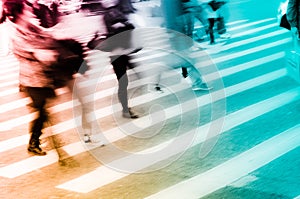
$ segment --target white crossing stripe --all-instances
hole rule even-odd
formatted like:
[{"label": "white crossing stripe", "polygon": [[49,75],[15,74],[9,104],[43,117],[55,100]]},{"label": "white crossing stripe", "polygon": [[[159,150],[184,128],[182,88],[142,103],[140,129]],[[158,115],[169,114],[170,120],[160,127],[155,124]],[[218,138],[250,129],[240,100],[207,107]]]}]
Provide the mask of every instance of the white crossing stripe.
[{"label": "white crossing stripe", "polygon": [[[273,42],[259,46],[253,48],[238,52],[234,53],[224,56],[213,59],[213,61],[215,64],[231,60],[236,58],[241,57],[254,53],[262,51],[270,48],[277,47],[280,45],[283,45],[288,43],[291,42],[291,38],[285,38],[287,39],[283,39]],[[202,67],[206,67],[212,65],[212,61],[210,60],[206,61],[204,61],[196,64],[196,66],[200,68]]]},{"label": "white crossing stripe", "polygon": [[256,26],[263,23],[277,20],[274,18],[269,18],[267,19],[261,20],[253,22],[248,23],[241,25],[228,28],[228,31],[240,30],[244,28],[247,28],[252,26]]},{"label": "white crossing stripe", "polygon": [[178,199],[186,198],[193,199],[198,199],[226,186],[244,176],[258,169],[294,149],[300,146],[300,124],[263,142],[250,149],[227,161],[201,174],[187,180],[179,183],[155,194],[146,199],[167,199],[171,198]]},{"label": "white crossing stripe", "polygon": [[[118,165],[132,165],[132,173],[141,170],[173,156],[186,150],[186,147],[180,147],[182,143],[178,140],[190,140],[190,138],[194,136],[195,129],[175,138],[175,141],[173,140],[162,143],[158,146],[153,147],[156,148],[163,149],[171,143],[169,142],[176,142],[178,147],[174,148],[174,150],[163,153],[155,153],[151,156],[148,154],[144,160],[142,156],[138,156],[139,160],[136,155],[130,155],[121,159],[116,160],[110,163],[108,167],[104,166],[99,167],[95,170],[89,173],[57,186],[57,188],[83,193],[87,193],[107,184],[111,183],[124,177],[124,175],[129,175],[129,173],[119,172],[109,167],[111,167],[118,168]],[[299,89],[294,89],[255,104],[228,115],[226,116],[224,125],[225,125],[221,133],[223,133],[243,123],[247,122],[275,109],[300,99]],[[196,132],[202,132],[195,135],[197,136],[191,147],[203,142],[210,137],[206,137],[204,132],[208,132],[212,124],[220,122],[224,118],[220,118],[205,125],[198,128]],[[106,176],[107,172],[116,178],[111,178],[107,181],[104,181],[108,178]],[[147,151],[156,151],[151,148],[138,153],[147,153]],[[297,146],[300,144],[300,137],[298,135]],[[95,180],[94,176],[103,176],[103,178],[98,178]],[[169,198],[173,198],[176,196],[168,197]],[[186,198],[182,196],[178,198]],[[185,192],[182,192],[183,195]]]},{"label": "white crossing stripe", "polygon": [[[260,77],[256,78],[250,80],[230,87],[225,89],[227,97],[254,87],[272,81],[285,75],[285,70],[280,70],[264,75]],[[247,63],[230,68],[229,69],[221,70],[219,74],[215,75],[216,74],[209,74],[207,78],[210,81],[214,79],[220,75],[223,77],[230,75],[237,72],[240,72],[249,68],[258,66],[265,63],[279,59],[284,53],[279,53],[270,56]],[[5,141],[0,142],[0,152],[11,149],[15,146],[20,146],[27,143],[27,136],[19,136],[24,138],[23,139],[15,138]],[[57,125],[52,126],[52,130],[57,133],[60,133],[71,129],[75,127],[74,124],[74,120],[70,119],[61,123]],[[26,121],[25,123],[29,122],[34,116],[34,114],[31,114],[26,117],[21,117],[13,120],[9,123],[5,123],[4,126],[8,126],[9,124],[14,125],[18,125],[22,122]],[[98,119],[107,116],[111,113],[111,109],[108,107],[101,109],[97,110],[96,114]],[[133,102],[134,105],[138,105],[148,101],[150,99],[148,94],[145,98],[144,96],[145,101],[141,100],[141,96],[136,100],[137,104]],[[179,85],[174,85],[172,89],[177,92],[185,88]],[[57,107],[53,107],[53,112],[59,112],[66,109],[63,105],[62,109]],[[169,93],[165,93],[156,97],[160,98],[167,95]],[[150,100],[155,100],[152,96]],[[95,99],[99,99],[96,96]],[[212,94],[216,92],[215,90]]]},{"label": "white crossing stripe", "polygon": [[[133,155],[118,159],[114,159],[108,166],[104,165],[97,168],[93,171],[56,186],[57,188],[80,193],[87,193],[126,177],[131,173],[121,172],[110,168],[119,165],[132,165],[132,174],[183,152],[186,148],[181,147],[181,141],[195,136],[195,131],[200,132],[189,147],[202,143],[211,138],[256,118],[300,99],[300,90],[296,88],[248,106],[203,125],[171,140],[162,143],[137,153],[142,154],[153,154],[145,159],[138,159]],[[205,172],[167,188],[147,198],[200,198],[220,189],[277,158],[300,146],[300,137],[298,133],[300,129],[300,124],[265,141],[227,161]],[[222,52],[260,41],[265,44],[260,46],[222,56],[216,56],[211,60],[201,60],[196,66],[200,68],[220,63],[229,61],[256,53],[255,60],[226,68],[219,71],[204,75],[203,79],[209,82],[251,69],[258,69],[261,65],[273,62],[284,58],[285,54],[282,48],[276,53],[261,57],[257,53],[276,47],[289,43],[291,39],[285,29],[275,30],[277,23],[272,23],[276,18],[270,18],[250,23],[244,20],[232,22],[226,25],[236,25],[227,29],[234,32],[233,39],[268,30],[272,32],[227,44],[221,47]],[[207,95],[196,97],[198,107],[206,105],[274,81],[278,81],[287,75],[285,68],[274,71],[228,87],[223,90],[214,90]],[[58,158],[56,149],[47,152],[47,156],[34,156],[8,164],[0,168],[0,176],[12,179],[48,166],[57,162]],[[123,124],[103,132],[104,137],[111,143],[122,139],[139,132],[139,128],[125,134],[121,129],[128,129],[132,122],[146,128],[157,124],[163,120],[156,120],[151,123],[147,122],[162,112],[156,112],[151,114]],[[12,55],[0,61],[1,74],[7,74],[0,77],[0,88],[18,84],[17,61]],[[1,121],[0,126],[0,134],[12,129],[28,123],[33,120],[35,113],[28,114],[23,112],[19,116],[13,119]],[[29,134],[23,135],[0,141],[0,154],[17,147],[28,144]],[[168,107],[164,109],[165,120],[191,111],[195,107],[187,105],[196,100],[192,99],[178,105]],[[136,54],[136,58],[131,61],[136,62],[142,62],[148,60],[155,62],[161,57],[168,54],[162,51],[158,53],[153,49],[145,49]],[[76,128],[78,124],[74,122],[80,118],[71,118],[44,130],[52,131],[54,135]],[[8,111],[13,111],[31,102],[29,98],[18,99],[0,105],[0,114],[4,114]],[[71,157],[87,151],[94,148],[88,148],[80,141],[60,147]],[[146,40],[164,49],[169,49],[167,37],[158,34],[150,28]],[[146,94],[133,98],[130,104],[136,106],[170,95],[168,91],[160,95]],[[51,113],[57,113],[70,109],[79,104],[76,100],[57,104],[49,109]],[[119,105],[112,110],[111,105],[95,110],[96,119],[100,119],[122,109]],[[96,100],[112,95],[117,89],[111,86],[109,88],[95,93],[93,98],[85,97]],[[90,64],[97,66],[109,63],[96,53],[89,56]],[[0,98],[18,93],[18,87],[0,90]],[[225,121],[222,131],[209,135],[210,126]],[[192,57],[201,59],[211,52],[208,50],[191,53]],[[159,153],[172,142],[178,142],[178,146],[172,151],[165,153]],[[186,85],[175,84],[170,87],[174,93],[187,89]],[[101,79],[101,83],[115,79],[115,74],[105,74]],[[79,84],[82,89],[95,83],[97,79],[93,79]],[[143,83],[138,81],[130,81],[129,89],[136,88]],[[101,74],[101,69],[96,68],[89,71],[92,75]],[[274,41],[276,36],[284,37],[286,33],[288,38]],[[183,105],[190,108],[182,110]],[[260,154],[264,150],[264,157]],[[206,185],[199,188],[199,184]],[[65,90],[58,93],[63,94]],[[250,28],[250,30],[242,31]]]},{"label": "white crossing stripe", "polygon": [[[218,97],[212,101],[209,95],[202,96],[197,99],[199,106],[202,106],[222,99],[223,96],[222,93],[225,92],[227,97],[254,87],[261,83],[261,82],[265,83],[276,79],[283,76],[284,72],[281,70],[273,73],[273,77],[270,76],[268,77],[265,75],[259,78],[254,79],[232,86],[228,88],[224,91],[216,91],[210,94]],[[33,164],[36,166],[27,167],[22,165],[30,163],[30,158],[11,165],[9,165],[6,167],[0,168],[0,176],[13,178],[14,177],[22,175],[29,172],[40,168],[46,164],[50,164],[56,160],[50,159],[42,159],[43,164]],[[188,104],[193,103],[194,100],[190,100],[181,104],[175,106],[169,107],[163,110],[165,114],[165,119],[169,119],[180,114],[188,113],[187,112],[191,110],[188,108],[182,111],[182,113],[177,112],[183,107],[188,107],[193,108],[193,106],[188,106]],[[103,133],[109,142],[114,142],[124,138],[124,133],[119,129],[127,129],[125,125],[130,125],[130,123],[125,123],[125,124],[114,128],[107,131]],[[13,143],[15,147],[17,145],[13,142],[18,142],[21,144],[25,144],[28,140],[28,135],[23,136],[19,136],[19,140],[15,140],[1,142],[1,149],[7,150]],[[72,129],[72,120],[68,120],[70,121],[60,123],[56,126],[53,126],[52,129],[56,129],[55,132],[59,132],[66,131],[66,129]],[[147,120],[146,116],[135,120],[136,123],[141,123],[146,124],[143,121]],[[72,148],[71,146],[67,152],[65,147],[62,148],[69,154],[75,154],[72,152]],[[152,123],[151,125],[154,125],[162,121],[157,121]],[[138,132],[133,130],[129,133],[132,134],[136,133]],[[273,107],[265,112],[276,109]],[[80,150],[77,152],[83,152],[86,150]],[[77,142],[76,145],[80,145],[80,142]],[[53,149],[51,153],[56,153]],[[22,167],[22,169],[17,169],[18,167]],[[13,170],[15,172],[8,172]],[[261,112],[264,109],[260,109]],[[104,111],[98,111],[102,113]],[[49,158],[53,158],[50,155]],[[239,114],[244,114],[243,112]],[[250,120],[250,117],[247,118]],[[30,169],[26,170],[25,168]],[[159,112],[155,114],[159,114]],[[234,113],[231,114],[234,115]],[[152,116],[147,116],[148,117]]]}]

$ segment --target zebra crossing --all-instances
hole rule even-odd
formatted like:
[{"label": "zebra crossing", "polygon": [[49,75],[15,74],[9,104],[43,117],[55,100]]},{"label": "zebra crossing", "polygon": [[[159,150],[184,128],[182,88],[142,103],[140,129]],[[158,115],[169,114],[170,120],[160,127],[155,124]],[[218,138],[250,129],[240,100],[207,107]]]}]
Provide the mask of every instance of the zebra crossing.
[{"label": "zebra crossing", "polygon": [[[206,81],[216,88],[209,92],[193,92],[187,81],[180,79],[179,71],[166,71],[163,75],[162,81],[164,93],[152,93],[147,90],[146,80],[137,80],[135,71],[129,71],[130,82],[129,86],[130,104],[143,116],[135,120],[123,119],[120,115],[121,107],[114,99],[116,95],[116,82],[115,77],[105,57],[96,52],[91,53],[89,63],[95,67],[89,72],[91,79],[79,82],[83,90],[96,83],[95,91],[85,97],[95,106],[94,115],[104,139],[109,143],[105,147],[89,146],[84,145],[77,131],[79,116],[76,112],[79,102],[72,99],[70,92],[63,89],[57,90],[58,98],[49,109],[52,115],[58,118],[55,124],[46,128],[43,137],[48,152],[46,156],[39,157],[26,154],[26,145],[29,139],[28,124],[33,120],[35,113],[27,109],[26,105],[30,104],[30,100],[18,92],[18,64],[11,54],[1,59],[0,97],[0,155],[0,178],[4,188],[3,196],[22,198],[85,198],[194,198],[210,197],[214,199],[213,193],[231,185],[249,174],[298,149],[300,144],[299,129],[299,116],[300,92],[298,85],[288,76],[284,64],[285,51],[290,47],[291,39],[288,32],[278,28],[275,17],[254,22],[243,20],[230,23],[228,30],[233,36],[225,45],[211,47],[204,45],[205,50],[192,52],[190,56],[197,60],[197,66],[203,74]],[[156,52],[149,48],[135,55],[133,62],[148,65],[159,63],[166,52]],[[166,38],[158,35],[157,29],[148,29],[147,40],[162,48],[168,45]],[[69,161],[69,165],[62,166],[57,164],[59,158],[58,153],[62,153],[63,159]],[[52,146],[50,137],[55,137],[60,144],[59,149]],[[289,193],[289,197],[296,198],[300,194],[299,189]],[[20,191],[13,192],[15,186],[20,187]],[[104,70],[96,66],[107,65]],[[210,70],[214,65],[217,70]],[[207,60],[207,53],[211,59]],[[141,70],[150,70],[146,67]]]}]

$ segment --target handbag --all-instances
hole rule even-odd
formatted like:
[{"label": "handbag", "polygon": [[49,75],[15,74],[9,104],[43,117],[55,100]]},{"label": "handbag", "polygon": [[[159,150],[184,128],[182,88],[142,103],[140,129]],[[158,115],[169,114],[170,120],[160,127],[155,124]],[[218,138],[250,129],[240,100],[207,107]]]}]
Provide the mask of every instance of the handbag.
[{"label": "handbag", "polygon": [[287,17],[285,13],[284,15],[281,16],[283,17],[281,17],[279,26],[283,28],[285,28],[289,30],[291,30],[291,27],[287,19]]},{"label": "handbag", "polygon": [[219,1],[213,0],[209,2],[208,5],[210,5],[213,11],[216,11],[217,10],[227,2],[223,1]]}]

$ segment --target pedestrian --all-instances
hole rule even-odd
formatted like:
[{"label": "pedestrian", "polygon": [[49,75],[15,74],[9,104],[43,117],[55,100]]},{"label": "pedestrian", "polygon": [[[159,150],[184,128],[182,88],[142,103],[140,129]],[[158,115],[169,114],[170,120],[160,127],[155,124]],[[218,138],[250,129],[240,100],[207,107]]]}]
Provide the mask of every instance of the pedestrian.
[{"label": "pedestrian", "polygon": [[294,49],[298,54],[300,51],[300,38],[299,34],[300,28],[300,4],[299,0],[289,0],[286,13],[287,19],[291,27],[291,31],[293,39],[294,45]]},{"label": "pedestrian", "polygon": [[217,17],[216,21],[217,25],[217,33],[218,33],[220,38],[224,39],[228,39],[232,36],[227,32],[226,22],[228,18],[229,14],[228,6],[229,0],[224,0],[220,1],[220,0],[216,2],[218,2],[222,5],[221,6],[217,11]]},{"label": "pedestrian", "polygon": [[[19,78],[20,84],[24,86],[26,94],[32,99],[32,108],[38,113],[36,118],[33,121],[30,127],[30,134],[31,134],[28,147],[28,151],[36,155],[46,155],[46,152],[40,148],[40,137],[42,134],[42,130],[48,118],[48,115],[46,109],[47,102],[55,97],[53,81],[47,74],[48,69],[47,64],[55,60],[56,53],[53,51],[47,51],[53,41],[50,36],[43,33],[42,28],[38,25],[37,20],[33,12],[32,2],[27,1],[21,2],[15,2],[15,6],[11,0],[10,3],[9,1],[11,7],[5,7],[9,12],[9,17],[13,20],[11,24],[13,26],[14,34],[12,37],[12,41],[13,53],[18,60],[20,65]],[[22,8],[14,11],[9,8],[17,8],[15,7]],[[43,58],[44,56],[47,60]]]},{"label": "pedestrian", "polygon": [[[195,59],[190,57],[190,49],[193,47],[194,43],[193,39],[186,34],[188,34],[185,28],[186,26],[186,20],[184,19],[183,0],[162,0],[161,2],[165,23],[169,29],[167,31],[171,35],[169,40],[171,48],[171,55],[167,56],[164,60],[172,68],[182,68],[182,73],[184,77],[189,76],[192,81],[192,89],[196,91],[201,90],[208,90],[213,89],[206,84],[206,83],[202,81],[201,75],[199,71],[195,66]],[[188,70],[186,75],[185,67]],[[178,61],[172,61],[173,58]],[[180,54],[179,57],[175,54]]]},{"label": "pedestrian", "polygon": [[[55,89],[66,86],[72,87],[73,75],[79,71],[79,68],[82,69],[81,64],[83,62],[84,54],[82,45],[76,41],[71,39],[59,40],[55,39],[50,31],[41,26],[39,22],[40,21],[34,13],[34,4],[36,4],[35,0],[32,1],[14,2],[18,5],[13,7],[23,8],[15,12],[11,16],[12,22],[10,23],[14,30],[12,38],[13,53],[19,61],[20,69],[19,81],[24,88],[25,93],[32,99],[32,108],[37,112],[37,116],[32,122],[29,129],[30,136],[28,148],[27,147],[28,152],[38,155],[46,155],[46,152],[41,149],[40,144],[40,137],[45,126],[51,124],[48,113],[46,108],[50,101],[56,98]],[[86,120],[85,115],[83,115],[82,120]],[[86,70],[81,70],[83,74]]]},{"label": "pedestrian", "polygon": [[[138,118],[138,114],[131,109],[128,104],[128,82],[127,69],[132,69],[136,66],[131,62],[131,58],[130,54],[137,51],[137,49],[132,49],[131,44],[131,31],[135,28],[133,24],[129,22],[127,14],[132,12],[134,10],[128,11],[127,6],[124,10],[124,2],[116,0],[106,1],[101,1],[102,5],[105,9],[104,16],[104,21],[106,26],[107,32],[105,36],[107,39],[99,46],[95,44],[96,40],[92,41],[88,46],[91,48],[95,48],[96,46],[103,51],[110,52],[110,61],[117,78],[118,82],[118,97],[120,102],[122,106],[122,116],[125,118],[131,118],[133,119]],[[117,37],[119,33],[120,38]]]}]

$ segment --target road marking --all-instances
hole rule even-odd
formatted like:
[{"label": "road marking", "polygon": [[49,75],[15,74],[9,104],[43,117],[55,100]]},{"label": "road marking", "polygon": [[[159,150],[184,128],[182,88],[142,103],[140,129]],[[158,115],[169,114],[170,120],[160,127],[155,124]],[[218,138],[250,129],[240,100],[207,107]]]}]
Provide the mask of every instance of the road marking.
[{"label": "road marking", "polygon": [[180,199],[184,198],[195,199],[201,198],[218,190],[246,175],[260,168],[296,148],[300,146],[300,137],[299,133],[300,129],[300,124],[290,129],[273,137],[270,139],[259,144],[252,148],[229,160],[201,174],[170,187],[151,196],[147,197],[147,199],[153,199],[176,198]]},{"label": "road marking", "polygon": [[[132,155],[119,159],[109,163],[109,166],[101,166],[93,171],[79,177],[57,186],[57,188],[82,193],[87,193],[131,174],[124,172],[119,172],[115,169],[109,169],[112,168],[119,168],[119,165],[132,165],[132,173],[133,173],[148,167],[173,156],[186,150],[186,146],[182,148],[180,140],[190,140],[193,136],[195,132],[192,130],[185,134],[177,137],[176,138],[177,147],[172,150],[165,152],[159,152],[151,156],[147,155],[144,160],[140,155],[139,157]],[[300,99],[299,89],[294,89],[289,91],[252,105],[226,116],[225,121],[225,127],[220,134],[225,132],[241,124],[249,121],[266,113],[281,107],[294,101]],[[298,127],[293,130],[292,136],[287,137],[298,138],[296,139],[291,139],[296,143],[281,144],[280,140],[283,139],[283,140],[287,139],[286,133],[282,133],[269,140],[272,143],[267,146],[272,148],[267,152],[273,153],[274,145],[278,144],[281,147],[275,147],[277,148],[293,146],[287,149],[291,150],[300,144],[300,137],[297,132],[298,132],[300,127]],[[189,186],[185,186],[181,183],[175,188],[168,189],[164,192],[158,192],[159,196],[155,195],[151,198],[162,198],[161,196],[165,196],[168,198],[193,198],[191,193],[187,191]],[[206,136],[204,132],[208,132],[212,124],[220,119],[199,127],[197,131],[199,132],[195,140],[189,148],[201,143],[210,138]],[[158,149],[162,149],[170,144],[170,140],[156,146],[138,153],[147,153]],[[228,166],[229,173],[233,173],[237,170],[231,168],[236,168],[236,160],[241,156],[237,156],[231,160],[231,166]],[[252,149],[250,149],[242,158],[249,157],[252,162],[256,156],[251,153]],[[265,151],[263,146],[258,145],[254,148],[259,148],[258,152]],[[199,189],[199,185],[204,184],[208,182],[198,183],[191,183],[198,186],[194,189]],[[221,176],[228,174],[223,170],[217,174],[222,174]],[[222,164],[212,169],[214,171],[223,166]],[[107,181],[107,173],[108,173],[112,176]],[[215,180],[220,180],[220,176],[216,176]],[[209,175],[206,173],[212,173],[209,171],[201,175]],[[186,193],[190,194],[192,196],[182,195]],[[95,176],[104,176],[96,179]],[[199,199],[199,190],[196,192]],[[167,195],[172,193],[176,192],[178,194]],[[208,186],[209,187],[215,184],[215,182]],[[232,182],[234,180],[230,180],[227,184]],[[205,180],[212,179],[210,178],[205,178]],[[247,165],[248,162],[241,165]],[[184,186],[187,190],[183,189]],[[108,170],[112,170],[109,173]],[[241,177],[239,175],[237,179]],[[278,153],[277,155],[282,155]]]},{"label": "road marking", "polygon": [[[284,56],[284,52],[281,52],[246,63],[222,70],[216,74],[212,73],[213,74],[208,74],[206,78],[208,81],[212,81],[218,77],[223,78],[232,74],[240,72],[251,68],[258,67],[263,64],[271,62],[281,58]],[[282,78],[285,74],[285,70],[279,70],[272,73],[235,85],[225,89],[227,96],[233,95],[239,92],[244,91],[247,89],[253,88],[253,86],[257,86],[274,80],[277,78]],[[27,142],[27,136],[20,136],[24,139],[14,138],[8,140],[0,142],[0,152],[2,152],[14,148],[14,146],[21,146]],[[29,122],[33,119],[34,115],[29,115],[26,117],[21,117],[1,123],[0,125],[1,129],[5,129],[9,128],[10,129],[17,125],[20,125],[21,123],[25,124]],[[56,130],[54,132],[63,132],[74,128],[74,120],[72,119],[62,123],[61,125],[55,125],[51,128]],[[108,108],[105,110],[100,108],[97,112],[98,119],[99,119],[108,115],[112,112]],[[66,110],[66,104],[63,106],[58,105],[53,107],[52,112],[58,112]],[[177,92],[185,88],[179,86],[173,90]],[[99,99],[105,95],[96,94],[95,99]],[[164,95],[160,95],[159,97],[163,97],[168,94],[166,92]],[[0,108],[5,109],[5,106],[0,106]],[[11,142],[15,143],[12,146]],[[142,101],[136,100],[140,102]],[[16,139],[17,141],[13,141]]]},{"label": "road marking", "polygon": [[275,23],[271,24],[264,26],[256,28],[251,29],[243,32],[237,33],[231,36],[234,38],[242,37],[244,36],[248,36],[255,33],[259,32],[264,31],[270,28],[278,27],[278,23]]},{"label": "road marking", "polygon": [[[286,93],[276,96],[264,101],[265,102],[261,104],[269,103],[271,104],[267,106],[263,104],[264,108],[260,108],[261,103],[257,103],[257,105],[252,105],[250,109],[258,110],[250,114],[249,108],[245,108],[237,112],[240,114],[235,114],[233,113],[226,117],[234,116],[232,120],[238,115],[244,115],[244,117],[240,117],[240,120],[234,120],[235,124],[240,124],[251,119],[255,118],[255,116],[262,114],[275,109],[281,105],[291,102],[284,100],[282,96],[288,95],[291,101],[296,100],[290,95],[295,94],[295,91],[289,91],[286,95]],[[30,163],[30,165],[36,165],[31,167],[21,166],[24,164],[29,164],[31,158],[18,162],[17,162],[2,168],[0,168],[0,176],[11,178],[13,178],[24,174],[41,168],[47,164],[51,164],[55,161],[57,161],[57,157],[53,160],[53,156],[49,156],[50,159],[41,159],[42,163],[38,164],[36,159],[33,159],[34,163]],[[279,70],[272,73],[273,74],[264,75],[260,77],[226,88],[225,92],[227,97],[254,87],[259,85],[259,84],[274,80],[280,77],[284,74],[283,70]],[[111,143],[119,140],[125,137],[125,136],[121,129],[129,129],[125,127],[131,123],[127,123],[104,132],[103,133],[107,140]],[[182,111],[182,113],[178,113],[178,109],[182,107],[190,107],[191,111],[194,107],[192,106],[187,106],[195,100],[191,100],[184,102],[185,105],[181,104],[174,106],[166,108],[168,109],[163,110],[165,114],[167,119],[177,116],[179,114],[183,114],[190,111],[188,108]],[[0,150],[6,150],[10,147],[16,147],[17,143],[21,144],[25,144],[28,140],[28,135],[18,137],[19,140],[13,139],[0,142]],[[73,120],[69,120],[61,123],[52,127],[56,133],[64,131],[67,129],[75,128],[72,126],[74,125]],[[202,106],[211,102],[210,96],[206,95],[197,98],[198,106]],[[213,100],[215,101],[222,99],[222,95],[223,91],[217,91],[211,94],[219,97]],[[61,148],[69,154],[76,154],[72,151],[72,147],[68,147],[69,145]],[[128,133],[132,134],[137,133],[139,129],[135,129]],[[200,128],[206,130],[209,126],[207,123],[205,126]],[[82,148],[82,150],[78,150],[78,146],[76,149],[79,153],[86,151]],[[146,117],[136,119],[140,121],[144,121]],[[82,144],[80,142],[72,144],[76,146]],[[51,150],[50,153],[56,153],[56,150]],[[161,121],[157,121],[151,125],[159,123]],[[274,100],[279,98],[279,102]],[[273,101],[276,101],[275,105]],[[252,114],[252,117],[248,116]],[[18,167],[23,167],[19,169]],[[159,112],[155,114],[159,114]],[[229,129],[223,128],[227,130]]]},{"label": "road marking", "polygon": [[[265,51],[265,50],[270,48],[277,47],[280,45],[282,45],[286,44],[291,41],[291,38],[286,38],[288,39],[282,39],[275,42],[270,43],[266,44],[256,47],[242,51],[224,56],[213,59],[213,61],[215,64],[231,60],[236,58],[245,56],[251,54],[261,51]],[[200,68],[202,67],[206,67],[212,65],[212,61],[211,60],[207,60],[196,64],[196,66]]]},{"label": "road marking", "polygon": [[230,31],[239,30],[253,26],[256,26],[263,23],[278,20],[275,18],[267,18],[269,19],[265,19],[253,22],[247,23],[242,25],[236,26],[229,28],[228,29],[229,33]]}]

